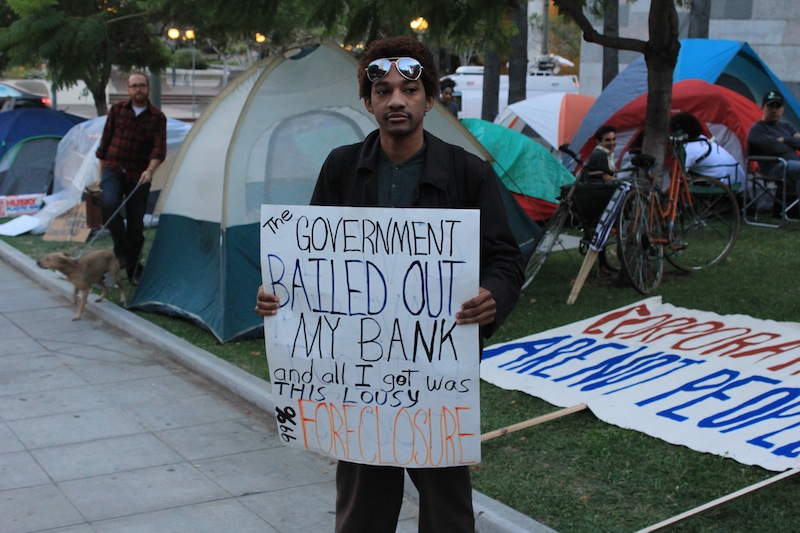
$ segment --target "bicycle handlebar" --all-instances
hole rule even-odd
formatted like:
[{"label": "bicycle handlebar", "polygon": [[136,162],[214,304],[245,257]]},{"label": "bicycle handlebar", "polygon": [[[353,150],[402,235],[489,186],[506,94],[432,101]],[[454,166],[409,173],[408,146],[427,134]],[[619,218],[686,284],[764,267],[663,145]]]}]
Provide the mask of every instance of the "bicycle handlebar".
[{"label": "bicycle handlebar", "polygon": [[679,135],[670,135],[669,138],[670,141],[673,146],[677,144],[677,143],[686,144],[689,142],[695,142],[702,141],[706,143],[707,149],[703,155],[698,158],[699,161],[705,158],[710,154],[712,150],[712,146],[711,141],[704,137],[700,137],[689,139],[687,134],[682,133]]},{"label": "bicycle handlebar", "polygon": [[569,144],[563,144],[558,147],[559,151],[566,154],[572,158],[577,164],[583,165],[583,161],[580,158],[576,153],[569,149]]}]

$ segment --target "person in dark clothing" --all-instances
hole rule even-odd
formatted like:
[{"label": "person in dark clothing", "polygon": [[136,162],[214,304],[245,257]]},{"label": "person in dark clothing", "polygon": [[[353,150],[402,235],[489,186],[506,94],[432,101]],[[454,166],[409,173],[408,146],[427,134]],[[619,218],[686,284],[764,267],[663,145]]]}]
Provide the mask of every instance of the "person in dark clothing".
[{"label": "person in dark clothing", "polygon": [[[153,173],[166,156],[166,116],[149,101],[149,79],[144,73],[132,73],[127,80],[128,99],[112,106],[108,114],[100,143],[95,155],[101,162],[102,201],[103,217],[111,234],[114,245],[114,252],[122,268],[126,269],[129,281],[136,286],[141,272],[140,256],[144,241],[144,218]],[[124,220],[120,207],[124,201]]]},{"label": "person in dark clothing", "polygon": [[615,170],[614,153],[616,145],[616,128],[612,125],[606,124],[599,127],[594,134],[594,138],[596,142],[596,146],[587,159],[584,167],[588,174],[587,178],[591,180],[600,178],[604,181],[611,181]]},{"label": "person in dark clothing", "polygon": [[[445,208],[474,208],[480,210],[480,285],[477,295],[463,304],[456,316],[457,324],[479,324],[482,337],[488,337],[502,324],[517,302],[524,277],[520,252],[507,223],[498,189],[498,179],[490,164],[456,146],[446,143],[422,129],[424,117],[434,104],[438,83],[432,55],[418,40],[406,36],[372,42],[361,58],[359,73],[360,94],[368,111],[375,116],[380,128],[366,137],[365,142],[333,149],[322,167],[311,201],[314,205]],[[395,532],[403,497],[404,468],[390,466],[378,466],[339,461],[337,469],[336,532]],[[474,521],[470,472],[467,466],[444,468],[407,469],[420,494],[419,532],[474,532]],[[256,312],[262,316],[276,315],[280,306],[277,296],[266,292],[262,286],[258,290]]]},{"label": "person in dark clothing", "polygon": [[441,81],[441,85],[439,101],[458,119],[458,106],[453,99],[455,83],[451,78],[446,78]]},{"label": "person in dark clothing", "polygon": [[[796,150],[800,149],[800,135],[789,122],[781,121],[785,110],[783,95],[777,91],[768,91],[762,99],[762,119],[754,124],[751,128],[748,135],[748,155],[755,156],[777,156],[786,160],[786,169],[787,177],[796,187],[795,191],[800,191],[800,158]],[[761,171],[773,177],[778,177],[783,171],[781,163],[760,162]]]}]

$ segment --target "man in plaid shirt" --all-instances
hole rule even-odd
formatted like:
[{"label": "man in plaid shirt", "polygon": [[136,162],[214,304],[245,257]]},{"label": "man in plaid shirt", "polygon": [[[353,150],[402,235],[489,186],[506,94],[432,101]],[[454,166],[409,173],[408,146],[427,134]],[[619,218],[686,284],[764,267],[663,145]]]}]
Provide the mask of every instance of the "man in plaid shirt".
[{"label": "man in plaid shirt", "polygon": [[[139,261],[144,241],[144,220],[153,173],[166,156],[166,116],[149,101],[149,79],[145,74],[136,72],[130,75],[127,82],[128,99],[111,106],[96,155],[101,161],[101,169],[103,216],[114,242],[114,252],[132,284],[137,286],[142,267]],[[127,223],[120,212],[115,214],[124,200]]]}]

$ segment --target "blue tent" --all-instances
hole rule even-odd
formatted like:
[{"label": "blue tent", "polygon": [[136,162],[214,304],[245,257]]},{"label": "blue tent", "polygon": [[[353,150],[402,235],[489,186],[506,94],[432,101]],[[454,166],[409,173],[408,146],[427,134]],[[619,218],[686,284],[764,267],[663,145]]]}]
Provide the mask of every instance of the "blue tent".
[{"label": "blue tent", "polygon": [[460,120],[494,158],[493,166],[501,181],[519,204],[516,209],[522,206],[530,219],[543,222],[551,217],[558,205],[562,186],[571,183],[576,179],[558,159],[540,143],[521,133],[500,125],[478,119],[465,118]]},{"label": "blue tent", "polygon": [[[786,108],[784,119],[800,131],[800,105],[789,89],[785,86],[747,43],[738,41],[705,39],[683,39],[673,77],[673,82],[689,79],[697,79],[722,86],[743,95],[760,106],[763,95],[770,90],[778,90],[784,94]],[[587,114],[569,147],[577,152],[591,137],[595,130],[626,104],[647,92],[647,69],[643,55],[632,62],[606,87]]]},{"label": "blue tent", "polygon": [[7,151],[20,141],[35,137],[54,137],[61,138],[75,125],[86,120],[85,118],[67,113],[44,108],[23,108],[0,113],[0,160]]},{"label": "blue tent", "polygon": [[43,108],[23,108],[0,113],[0,195],[41,194],[51,194],[53,184],[53,172],[58,143],[71,128],[86,119],[78,116]]}]

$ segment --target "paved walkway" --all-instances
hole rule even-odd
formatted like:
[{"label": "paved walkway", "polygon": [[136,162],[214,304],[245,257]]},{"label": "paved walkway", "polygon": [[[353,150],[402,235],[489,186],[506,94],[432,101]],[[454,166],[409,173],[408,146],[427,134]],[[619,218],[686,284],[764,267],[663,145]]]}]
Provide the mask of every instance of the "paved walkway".
[{"label": "paved walkway", "polygon": [[[90,301],[82,321],[72,322],[73,311],[67,299],[73,288],[57,274],[37,268],[33,261],[0,241],[0,455],[0,533],[57,531],[61,533],[180,533],[315,532],[334,531],[335,464],[329,459],[282,446],[276,433],[269,384],[193,346],[112,303]],[[475,491],[477,526],[480,532],[549,532],[553,531]],[[417,531],[413,490],[409,489],[398,532]]]}]

